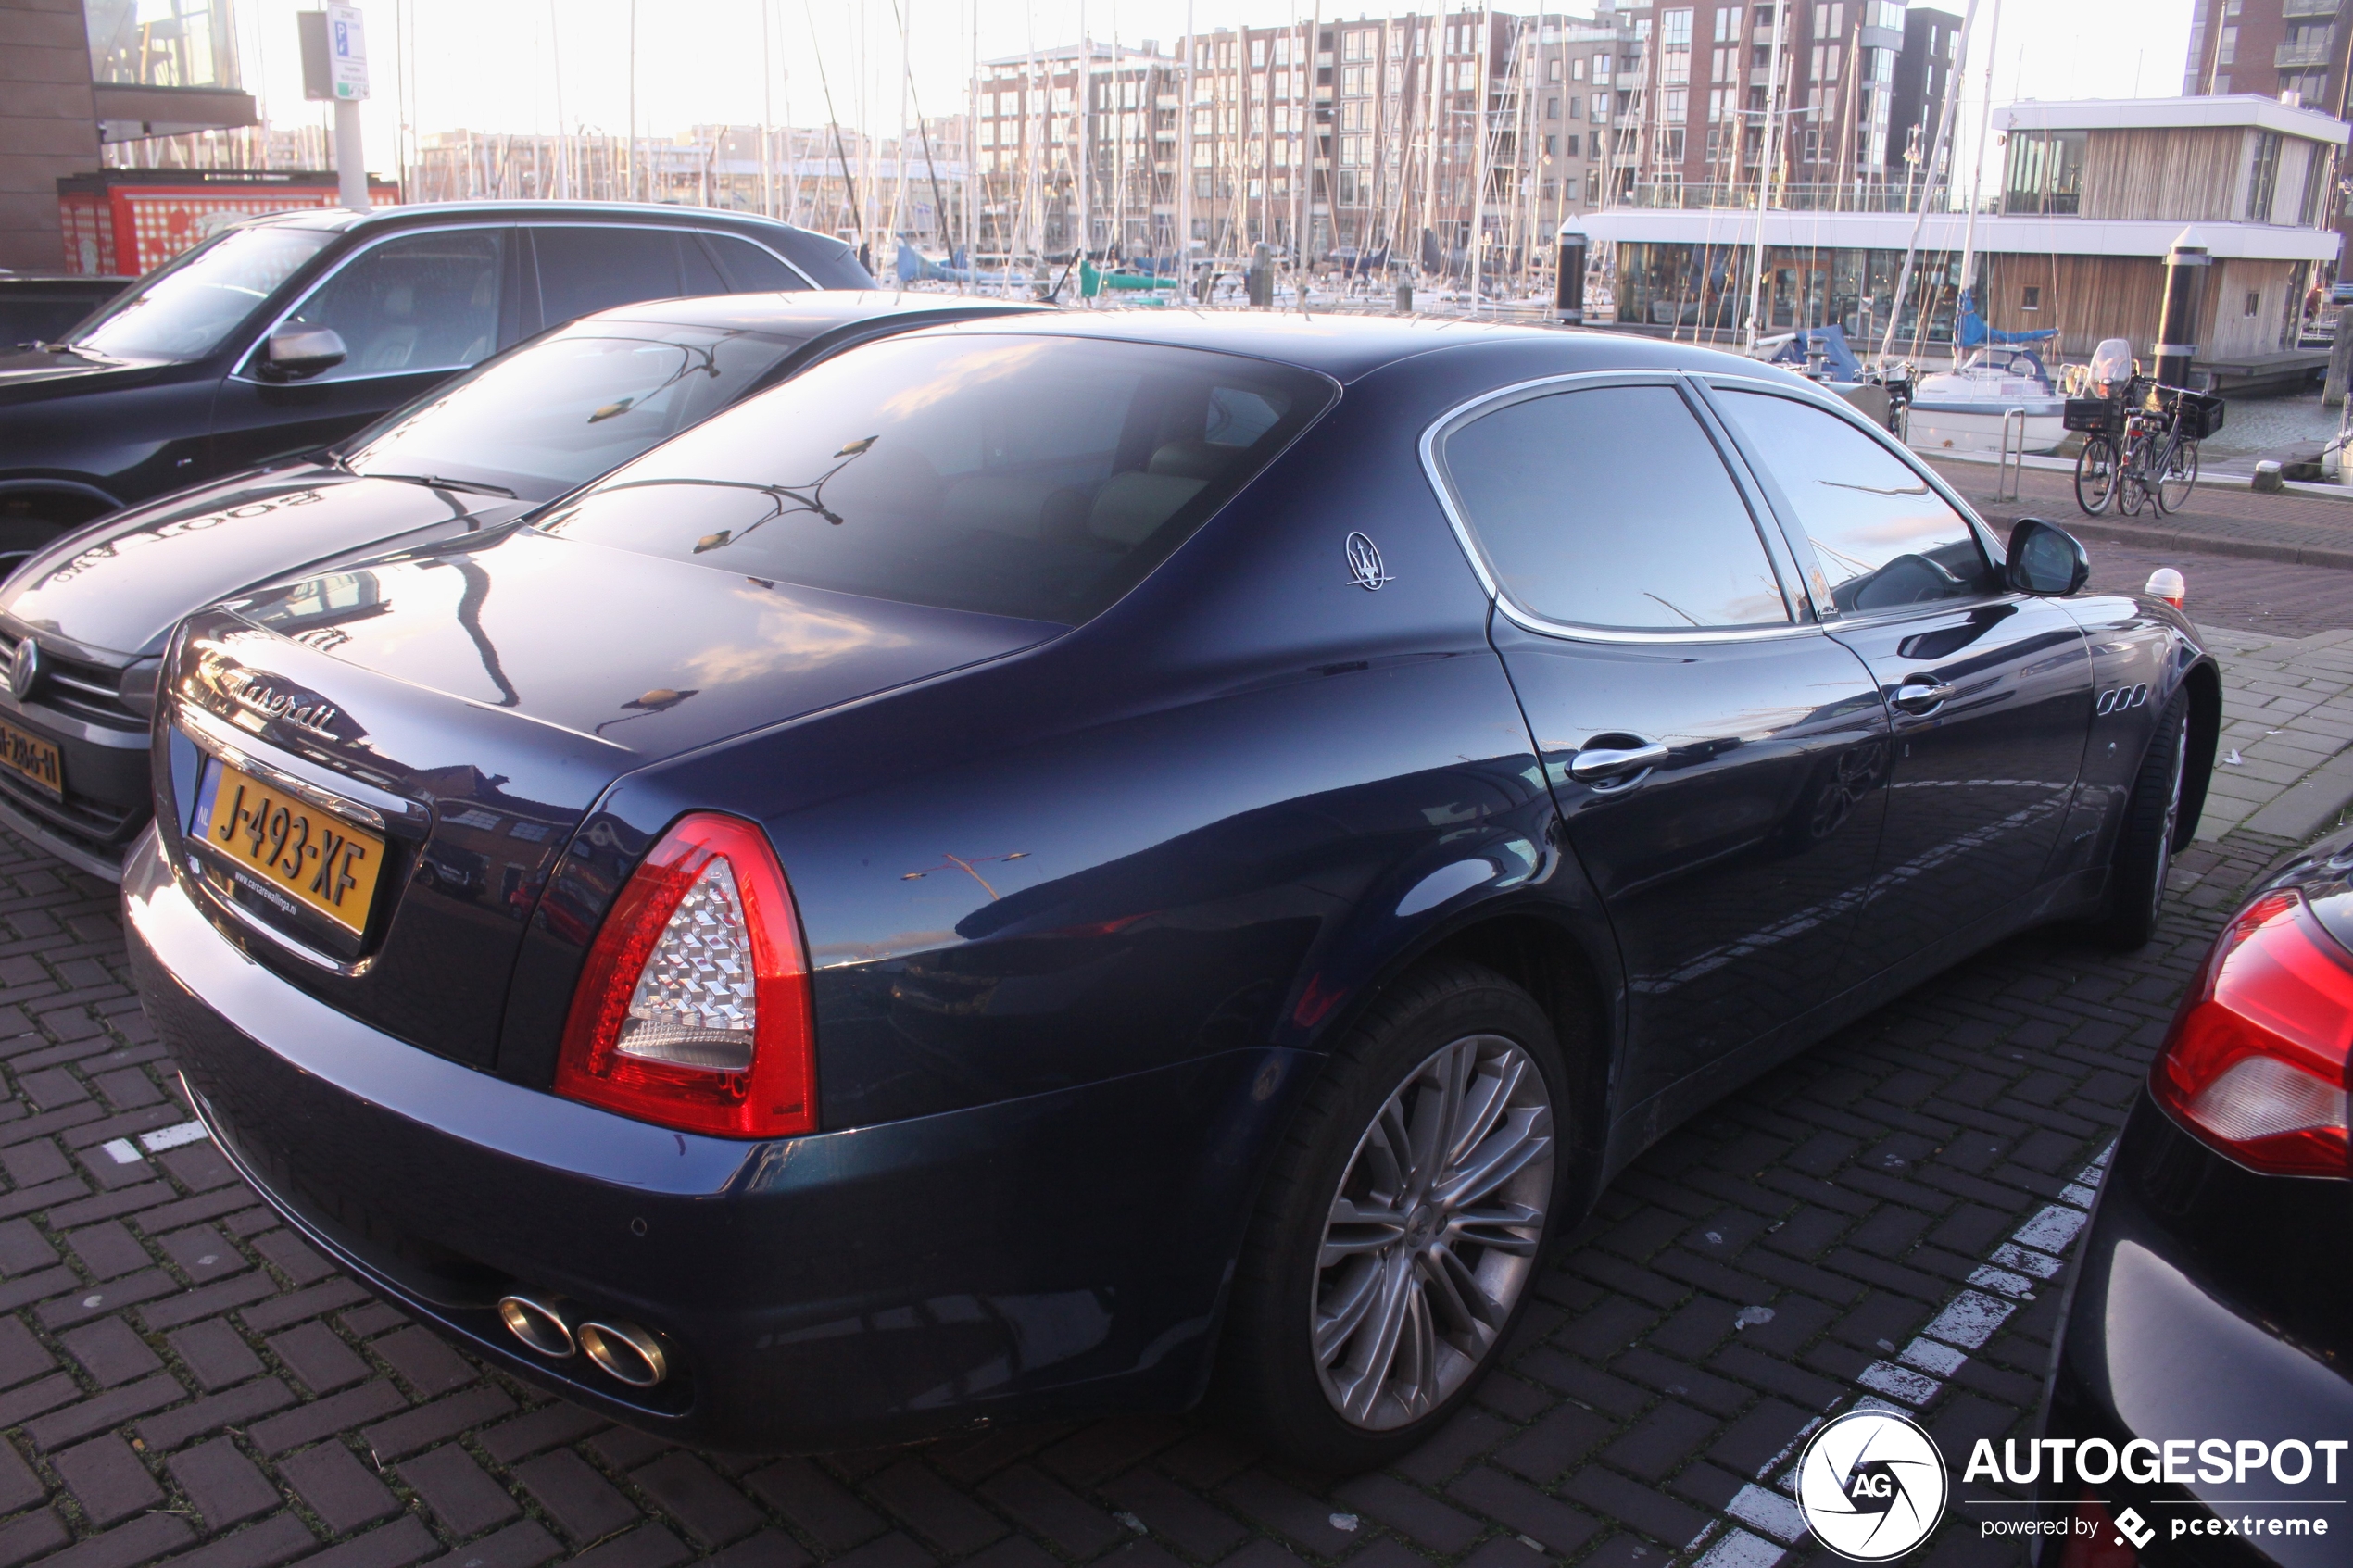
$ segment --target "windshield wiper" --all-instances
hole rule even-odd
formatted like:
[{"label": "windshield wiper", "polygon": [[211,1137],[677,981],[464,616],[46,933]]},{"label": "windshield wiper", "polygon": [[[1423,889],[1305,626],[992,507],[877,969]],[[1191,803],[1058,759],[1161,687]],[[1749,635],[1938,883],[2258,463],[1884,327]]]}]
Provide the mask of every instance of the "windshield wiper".
[{"label": "windshield wiper", "polygon": [[509,488],[483,483],[453,479],[442,476],[394,473],[369,471],[362,476],[417,483],[429,487],[487,495],[507,498],[517,498],[517,493]]}]

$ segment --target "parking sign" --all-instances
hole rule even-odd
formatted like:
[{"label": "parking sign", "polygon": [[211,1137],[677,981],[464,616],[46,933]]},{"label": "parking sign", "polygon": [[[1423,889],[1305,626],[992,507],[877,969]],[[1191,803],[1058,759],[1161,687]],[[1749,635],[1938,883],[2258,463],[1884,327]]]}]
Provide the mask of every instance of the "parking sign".
[{"label": "parking sign", "polygon": [[370,96],[363,18],[358,6],[330,5],[326,8],[331,75],[334,98],[345,100],[363,100]]}]

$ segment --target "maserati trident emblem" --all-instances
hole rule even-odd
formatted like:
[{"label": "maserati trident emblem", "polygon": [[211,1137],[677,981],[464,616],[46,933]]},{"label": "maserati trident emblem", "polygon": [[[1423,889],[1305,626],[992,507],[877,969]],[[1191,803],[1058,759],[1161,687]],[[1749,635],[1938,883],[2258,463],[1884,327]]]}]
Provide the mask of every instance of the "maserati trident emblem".
[{"label": "maserati trident emblem", "polygon": [[37,682],[39,671],[39,650],[32,637],[25,636],[18,644],[8,667],[6,679],[9,692],[20,701],[28,698]]},{"label": "maserati trident emblem", "polygon": [[1386,571],[1382,557],[1374,542],[1363,532],[1352,532],[1345,540],[1345,551],[1352,576],[1356,584],[1369,591],[1376,591],[1393,578]]}]

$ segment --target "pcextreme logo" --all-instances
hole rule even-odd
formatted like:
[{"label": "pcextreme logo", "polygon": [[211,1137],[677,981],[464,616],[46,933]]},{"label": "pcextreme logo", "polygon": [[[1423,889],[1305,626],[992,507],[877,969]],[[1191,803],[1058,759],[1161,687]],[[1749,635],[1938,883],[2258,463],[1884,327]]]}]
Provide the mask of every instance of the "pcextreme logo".
[{"label": "pcextreme logo", "polygon": [[1948,1499],[1948,1474],[1940,1452],[1924,1429],[1893,1411],[1866,1407],[1829,1421],[1808,1442],[1799,1464],[1796,1499],[1816,1537],[1833,1553],[1854,1562],[1879,1562],[1897,1558],[1929,1538],[1941,1520]]}]

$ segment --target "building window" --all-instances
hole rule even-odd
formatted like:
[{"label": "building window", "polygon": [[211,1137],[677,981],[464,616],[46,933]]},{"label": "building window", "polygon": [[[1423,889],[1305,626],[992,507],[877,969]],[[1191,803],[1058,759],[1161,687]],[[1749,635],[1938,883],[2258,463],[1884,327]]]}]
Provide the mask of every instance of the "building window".
[{"label": "building window", "polygon": [[2021,296],[2020,310],[2030,312],[2039,311],[2040,306],[2041,289],[2039,285],[2023,286]]},{"label": "building window", "polygon": [[1558,120],[1561,117],[1561,99],[1557,96],[1547,97],[1545,118],[1549,120]]},{"label": "building window", "polygon": [[2261,297],[2259,292],[2251,290],[2245,293],[2243,317],[2248,319],[2257,318],[2260,312]]},{"label": "building window", "polygon": [[2018,214],[2075,215],[2079,211],[2087,133],[2081,131],[2012,131],[2008,140],[2004,211]]},{"label": "building window", "polygon": [[1586,80],[1586,60],[1580,56],[1571,61],[1571,71],[1572,81],[1582,82]]},{"label": "building window", "polygon": [[1680,165],[1685,157],[1685,130],[1680,124],[1662,127],[1656,133],[1656,158],[1659,163],[1667,165]]},{"label": "building window", "polygon": [[1557,157],[1559,154],[1559,137],[1555,134],[1545,134],[1543,141],[1544,157],[1548,158]]},{"label": "building window", "polygon": [[1580,139],[1577,133],[1568,133],[1565,139],[1566,157],[1572,158],[1579,157]]},{"label": "building window", "polygon": [[2279,132],[2262,132],[2257,134],[2251,164],[2244,218],[2248,221],[2269,222],[2276,190],[2279,159],[2283,138]]},{"label": "building window", "polygon": [[1607,83],[1611,78],[1612,56],[1605,54],[1592,56],[1592,81],[1597,83]]},{"label": "building window", "polygon": [[2216,58],[2218,65],[2232,65],[2235,63],[2235,55],[2238,29],[2233,26],[2226,26],[2221,30],[2221,34]]},{"label": "building window", "polygon": [[1741,6],[1730,6],[1718,10],[1715,15],[1714,31],[1714,42],[1719,44],[1739,42],[1743,11]]}]

